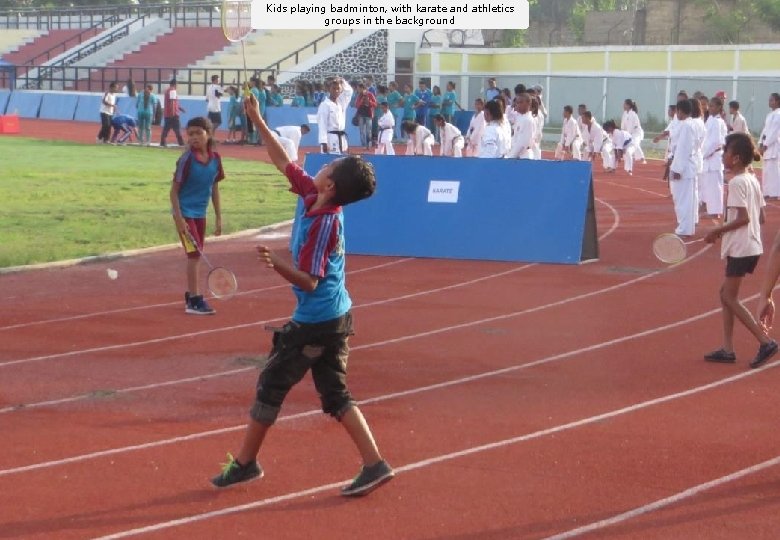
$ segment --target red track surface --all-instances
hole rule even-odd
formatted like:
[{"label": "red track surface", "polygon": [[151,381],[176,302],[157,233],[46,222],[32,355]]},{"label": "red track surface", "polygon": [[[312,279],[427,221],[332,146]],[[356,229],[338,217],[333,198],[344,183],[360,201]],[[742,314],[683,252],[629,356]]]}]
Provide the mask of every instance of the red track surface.
[{"label": "red track surface", "polygon": [[[754,372],[746,367],[757,347],[745,330],[737,328],[737,365],[710,365],[701,360],[702,353],[720,345],[719,285],[724,268],[715,249],[698,250],[682,265],[667,269],[656,262],[648,249],[655,234],[673,229],[673,213],[657,164],[639,165],[635,176],[596,174],[601,261],[577,267],[362,257],[349,257],[349,280],[358,332],[352,344],[350,381],[384,453],[400,473],[394,481],[362,500],[342,500],[337,487],[357,472],[358,458],[339,425],[318,413],[316,395],[308,379],[293,391],[259,458],[267,472],[263,480],[217,492],[207,484],[227,450],[237,450],[258,372],[243,359],[266,352],[269,342],[262,325],[288,317],[293,298],[281,278],[255,263],[252,237],[212,244],[215,258],[236,270],[243,294],[227,302],[215,302],[217,317],[185,317],[180,301],[181,255],[177,249],[101,263],[0,275],[0,296],[6,308],[0,318],[0,414],[3,442],[0,458],[0,538],[83,538],[110,535],[155,538],[256,538],[497,539],[545,538],[614,518],[583,536],[593,538],[776,538],[780,523],[777,488],[780,477],[776,397],[780,374],[775,363]],[[54,122],[24,121],[23,135],[50,136],[65,133]],[[97,127],[70,123],[75,139],[90,142]],[[767,244],[777,230],[778,209],[771,207],[763,238]],[[743,297],[757,292],[764,265],[744,283]],[[222,147],[223,153],[260,157],[262,150]],[[104,277],[108,265],[120,270],[117,282]]]}]

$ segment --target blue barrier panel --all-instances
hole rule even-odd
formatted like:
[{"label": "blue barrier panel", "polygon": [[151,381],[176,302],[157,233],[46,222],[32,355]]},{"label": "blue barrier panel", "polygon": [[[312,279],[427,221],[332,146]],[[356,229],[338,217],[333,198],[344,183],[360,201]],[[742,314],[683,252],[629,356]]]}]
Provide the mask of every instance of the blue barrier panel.
[{"label": "blue barrier panel", "polygon": [[10,94],[6,112],[10,114],[17,114],[23,118],[37,118],[43,94],[37,92],[15,91]]},{"label": "blue barrier panel", "polygon": [[8,101],[10,97],[10,90],[4,89],[0,89],[0,116],[6,112],[6,108]]},{"label": "blue barrier panel", "polygon": [[[598,256],[592,186],[591,166],[589,162],[426,157],[420,156],[369,156],[363,156],[375,166],[378,184],[375,196],[345,208],[345,222],[348,229],[346,247],[349,254],[427,257],[575,264]],[[311,174],[336,156],[308,153],[304,168]]]},{"label": "blue barrier panel", "polygon": [[40,108],[39,117],[43,119],[60,120],[73,120],[79,98],[77,94],[63,93],[47,93],[43,95]]},{"label": "blue barrier panel", "polygon": [[103,94],[98,95],[84,94],[78,95],[78,101],[74,116],[74,120],[100,123],[100,108]]}]

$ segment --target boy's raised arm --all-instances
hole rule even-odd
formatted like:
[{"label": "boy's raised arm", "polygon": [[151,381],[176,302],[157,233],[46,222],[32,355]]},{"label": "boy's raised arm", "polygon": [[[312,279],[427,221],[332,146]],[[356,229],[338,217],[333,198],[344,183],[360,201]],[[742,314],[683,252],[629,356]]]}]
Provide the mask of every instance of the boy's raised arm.
[{"label": "boy's raised arm", "polygon": [[284,173],[290,160],[280,143],[274,136],[260,114],[258,101],[253,94],[244,99],[244,104],[247,117],[256,127],[261,138],[266,145],[269,156],[272,162],[280,172]]}]

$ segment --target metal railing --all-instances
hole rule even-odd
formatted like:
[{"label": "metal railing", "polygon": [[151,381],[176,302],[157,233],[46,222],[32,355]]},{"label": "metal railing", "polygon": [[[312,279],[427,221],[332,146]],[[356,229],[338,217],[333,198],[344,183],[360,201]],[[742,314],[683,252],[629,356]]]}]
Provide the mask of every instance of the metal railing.
[{"label": "metal railing", "polygon": [[215,27],[221,25],[219,7],[222,3],[215,1],[198,1],[196,2],[179,2],[168,4],[148,4],[46,9],[18,9],[7,11],[0,11],[0,28],[17,29],[39,29],[43,30],[60,29],[85,28],[93,27],[108,18],[127,19],[154,16],[166,19],[172,27],[181,26],[204,26]]},{"label": "metal railing", "polygon": [[[180,95],[205,95],[206,86],[210,83],[210,75],[218,74],[225,85],[233,84],[240,85],[243,80],[243,69],[239,68],[214,69],[170,67],[126,67],[74,66],[70,65],[36,75],[29,74],[28,70],[36,66],[21,66],[0,70],[0,88],[14,89],[11,84],[15,80],[16,89],[57,90],[98,92],[105,91],[110,83],[115,82],[121,87],[132,80],[137,90],[151,84],[156,92],[161,92],[166,88],[171,80],[176,79]],[[265,79],[275,72],[265,69],[251,70],[252,76]]]},{"label": "metal railing", "polygon": [[26,60],[25,64],[39,65],[71,49],[78,44],[82,43],[86,40],[91,39],[95,35],[92,33],[99,29],[104,28],[108,25],[115,25],[119,20],[116,16],[111,16],[83,31],[74,36],[68,38],[30,59]]},{"label": "metal railing", "polygon": [[130,35],[130,31],[131,27],[140,21],[142,27],[146,21],[146,15],[142,17],[128,21],[111,32],[88,44],[73,51],[53,64],[39,67],[36,74],[32,80],[28,80],[27,85],[23,87],[28,89],[32,88],[41,89],[43,81],[49,81],[54,78],[57,74],[73,64],[93,54],[99,50],[113,43]]},{"label": "metal railing", "polygon": [[[317,49],[319,44],[324,41],[330,40],[329,46],[336,42],[336,34],[341,30],[333,30],[308,43],[272,64],[266,67],[269,70],[280,71],[283,63],[290,59],[294,59],[294,65],[298,65],[300,55],[311,48],[312,50],[312,55],[317,54]],[[354,29],[349,29],[349,34],[353,33]]]}]

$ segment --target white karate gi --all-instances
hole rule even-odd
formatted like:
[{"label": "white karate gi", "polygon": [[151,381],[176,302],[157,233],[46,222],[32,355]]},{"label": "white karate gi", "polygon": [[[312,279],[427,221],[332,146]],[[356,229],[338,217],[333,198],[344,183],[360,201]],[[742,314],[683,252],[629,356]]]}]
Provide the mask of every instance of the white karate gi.
[{"label": "white karate gi", "polygon": [[327,144],[328,153],[338,154],[347,152],[348,148],[348,143],[346,135],[346,112],[353,94],[353,90],[349,84],[342,80],[341,84],[342,90],[340,94],[335,102],[328,97],[321,103],[318,109],[318,144]]}]

